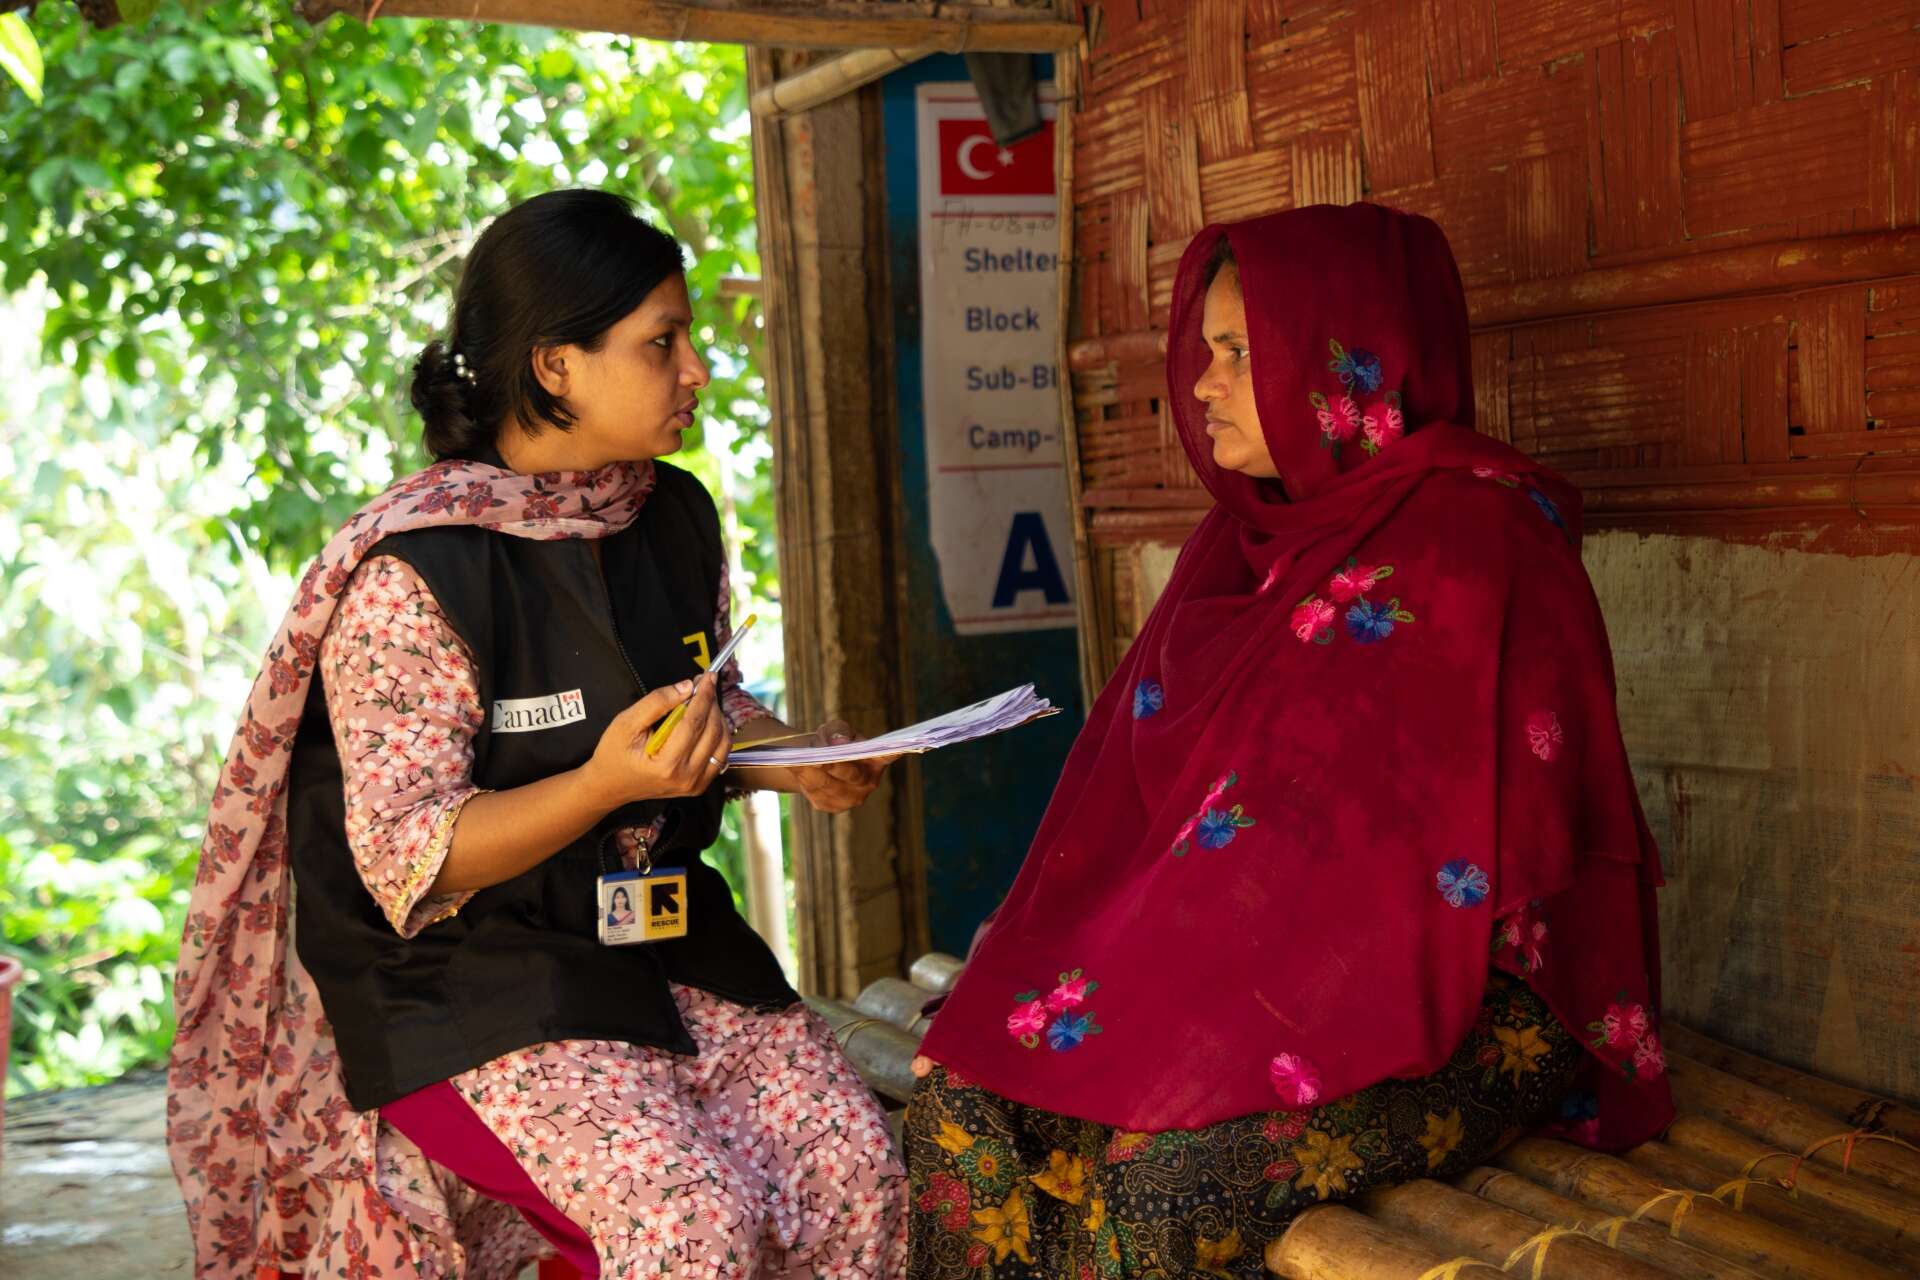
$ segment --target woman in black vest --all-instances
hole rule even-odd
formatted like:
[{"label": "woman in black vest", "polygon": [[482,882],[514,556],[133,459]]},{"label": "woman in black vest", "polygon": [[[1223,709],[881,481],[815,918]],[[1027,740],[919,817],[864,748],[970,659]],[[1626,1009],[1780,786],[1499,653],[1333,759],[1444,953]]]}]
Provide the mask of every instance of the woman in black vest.
[{"label": "woman in black vest", "polygon": [[[859,804],[877,786],[884,762],[795,770],[725,770],[736,733],[752,741],[791,733],[740,687],[737,667],[702,673],[729,633],[726,558],[711,497],[687,473],[658,460],[680,448],[709,374],[690,332],[693,321],[679,247],[608,193],[562,190],[527,201],[500,217],[476,243],[461,280],[446,341],[417,361],[412,396],[437,462],[352,520],[306,582],[257,690],[258,701],[303,688],[304,710],[269,737],[292,752],[283,797],[298,961],[277,1001],[299,1008],[304,975],[311,977],[336,1046],[345,1106],[378,1115],[379,1191],[393,1203],[394,1132],[491,1199],[512,1205],[586,1276],[895,1274],[903,1250],[902,1174],[882,1117],[823,1023],[804,1008],[717,873],[699,859],[716,836],[728,787],[786,789],[833,813]],[[259,1245],[248,1250],[224,1192],[222,1128],[183,1121],[174,1135],[197,1236],[217,1221],[221,1240],[207,1247],[286,1259],[312,1247],[364,1264],[379,1258],[385,1210],[298,1179],[318,1164],[317,1125],[338,1127],[324,1042],[304,1064],[267,1053],[259,1166],[286,1216],[279,1231],[254,1221]],[[193,1065],[231,1057],[250,1016],[236,1001],[222,1036],[185,1017],[175,1068],[182,1113],[232,1114],[219,1071]],[[236,859],[272,875],[277,830],[210,839],[202,871],[215,884]],[[239,758],[247,795],[278,759]],[[646,745],[674,707],[686,708],[657,755]],[[218,966],[247,966],[209,925]],[[247,808],[266,814],[278,787]]]}]

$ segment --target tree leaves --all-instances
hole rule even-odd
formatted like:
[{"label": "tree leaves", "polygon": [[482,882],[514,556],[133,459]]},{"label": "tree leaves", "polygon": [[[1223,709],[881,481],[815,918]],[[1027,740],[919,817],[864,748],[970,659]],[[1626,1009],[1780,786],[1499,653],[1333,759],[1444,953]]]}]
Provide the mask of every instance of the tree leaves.
[{"label": "tree leaves", "polygon": [[[562,185],[594,185],[621,192],[690,241],[690,283],[715,376],[682,462],[721,496],[747,572],[734,582],[770,623],[777,614],[770,455],[749,304],[718,296],[722,278],[759,273],[741,51],[453,22],[300,23],[280,7],[120,2],[125,26],[91,32],[71,5],[40,6],[44,102],[0,90],[0,171],[17,178],[0,184],[0,288],[5,332],[28,335],[0,352],[0,629],[21,641],[0,654],[0,706],[35,709],[34,717],[0,716],[0,949],[27,954],[33,975],[16,1008],[14,1086],[98,1080],[163,1054],[171,1028],[164,994],[197,855],[198,823],[241,696],[297,569],[365,498],[424,461],[406,392],[413,358],[443,325],[465,245],[510,203]],[[753,674],[778,681],[778,642],[766,626],[755,635]]]},{"label": "tree leaves", "polygon": [[42,84],[44,69],[42,56],[38,43],[23,17],[18,12],[0,13],[0,70],[5,70],[35,104],[41,103],[43,97]]}]

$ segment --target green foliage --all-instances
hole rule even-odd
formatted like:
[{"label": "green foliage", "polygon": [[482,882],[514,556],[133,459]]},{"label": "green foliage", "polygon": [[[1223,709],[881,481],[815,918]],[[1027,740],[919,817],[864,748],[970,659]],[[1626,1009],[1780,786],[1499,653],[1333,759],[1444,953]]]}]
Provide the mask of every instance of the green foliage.
[{"label": "green foliage", "polygon": [[697,257],[689,276],[716,380],[684,462],[722,497],[745,564],[736,588],[764,618],[748,666],[777,680],[778,629],[767,437],[750,299],[720,296],[723,277],[758,274],[742,58],[739,51],[458,23],[336,20],[314,29],[285,6],[183,6],[164,0],[139,30],[90,31],[69,4],[42,5],[33,20],[46,56],[43,103],[0,91],[0,330],[40,336],[0,351],[0,720],[0,945],[29,963],[14,1032],[13,1090],[95,1081],[159,1058],[171,1033],[166,992],[209,788],[260,650],[290,594],[289,578],[366,497],[424,461],[405,391],[413,357],[442,325],[463,253],[488,219],[518,199],[565,184],[616,189],[652,210]]},{"label": "green foliage", "polygon": [[0,66],[36,104],[42,100],[43,59],[36,40],[25,20],[17,13],[0,13]]}]

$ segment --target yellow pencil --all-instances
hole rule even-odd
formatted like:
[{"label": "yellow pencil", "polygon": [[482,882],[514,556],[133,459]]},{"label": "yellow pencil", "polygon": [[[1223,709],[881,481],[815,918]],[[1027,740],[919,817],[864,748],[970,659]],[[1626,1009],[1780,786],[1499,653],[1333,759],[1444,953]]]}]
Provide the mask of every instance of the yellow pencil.
[{"label": "yellow pencil", "polygon": [[[645,749],[646,754],[650,759],[656,755],[685,714],[687,704],[683,703],[674,708],[648,739]],[[744,636],[757,620],[757,614],[749,614],[708,667],[706,671],[716,673],[723,668]]]}]

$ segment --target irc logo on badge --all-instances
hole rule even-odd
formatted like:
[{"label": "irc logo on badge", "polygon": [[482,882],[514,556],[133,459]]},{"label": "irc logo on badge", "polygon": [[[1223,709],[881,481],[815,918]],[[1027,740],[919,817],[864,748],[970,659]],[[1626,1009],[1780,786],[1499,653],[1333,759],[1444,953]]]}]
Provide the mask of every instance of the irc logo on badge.
[{"label": "irc logo on badge", "polygon": [[650,941],[684,937],[688,930],[686,902],[687,884],[685,871],[677,868],[654,871],[642,880],[644,908],[642,922],[645,938]]}]

